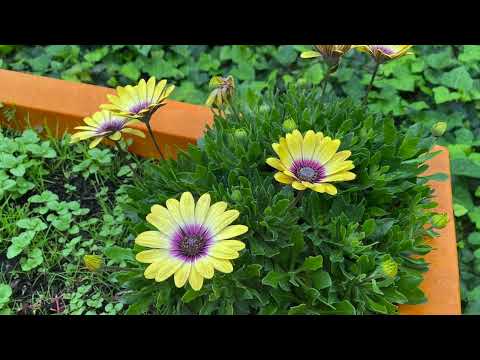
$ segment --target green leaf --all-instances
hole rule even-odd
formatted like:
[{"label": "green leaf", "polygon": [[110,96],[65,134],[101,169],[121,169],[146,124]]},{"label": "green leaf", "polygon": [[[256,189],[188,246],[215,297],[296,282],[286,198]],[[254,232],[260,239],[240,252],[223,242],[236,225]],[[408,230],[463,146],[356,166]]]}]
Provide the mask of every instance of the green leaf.
[{"label": "green leaf", "polygon": [[307,81],[315,85],[321,84],[320,83],[324,77],[324,71],[322,65],[321,66],[320,62],[309,67],[304,76]]},{"label": "green leaf", "polygon": [[453,159],[451,162],[451,170],[453,175],[458,175],[475,178],[480,178],[480,165],[476,164],[476,163],[469,159]]},{"label": "green leaf", "polygon": [[480,232],[474,232],[470,234],[469,234],[468,238],[468,242],[473,245],[480,245]]},{"label": "green leaf", "polygon": [[468,72],[465,67],[461,66],[443,74],[439,79],[441,84],[450,88],[464,91],[468,91],[472,90],[473,84],[473,80]]},{"label": "green leaf", "polygon": [[133,81],[137,81],[138,80],[140,76],[140,72],[138,68],[134,63],[130,62],[123,65],[120,69],[120,73],[129,79]]},{"label": "green leaf", "polygon": [[120,263],[127,260],[134,260],[132,249],[128,248],[124,248],[117,246],[110,246],[104,250],[104,254],[109,258],[115,262]]},{"label": "green leaf", "polygon": [[458,100],[460,98],[460,94],[455,92],[450,92],[449,89],[443,86],[441,86],[433,88],[434,98],[436,104],[441,104],[446,102]]},{"label": "green leaf", "polygon": [[35,248],[29,252],[27,260],[21,263],[21,267],[23,271],[29,271],[37,267],[42,264],[44,260],[42,252],[39,248]]},{"label": "green leaf", "polygon": [[12,294],[12,290],[10,286],[7,284],[2,283],[1,285],[0,283],[0,309],[8,303],[10,298]]},{"label": "green leaf", "polygon": [[289,276],[288,273],[282,273],[274,271],[270,271],[262,280],[262,284],[270,286],[274,288],[277,288],[280,282],[287,280]]},{"label": "green leaf", "polygon": [[324,271],[315,271],[311,276],[312,281],[315,289],[320,290],[331,287],[332,285],[332,281],[330,276],[328,272]]},{"label": "green leaf", "polygon": [[319,269],[323,266],[323,259],[322,255],[317,255],[319,256],[310,256],[306,258],[302,267],[303,269],[311,271],[315,271]]}]

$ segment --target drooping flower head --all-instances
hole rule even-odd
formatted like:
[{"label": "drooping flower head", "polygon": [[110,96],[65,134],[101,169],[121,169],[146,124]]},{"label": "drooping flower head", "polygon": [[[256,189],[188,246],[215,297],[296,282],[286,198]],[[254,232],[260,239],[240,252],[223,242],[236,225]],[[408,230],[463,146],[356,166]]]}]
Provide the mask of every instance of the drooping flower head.
[{"label": "drooping flower head", "polygon": [[324,60],[328,65],[330,67],[336,67],[339,62],[341,57],[344,55],[351,49],[352,45],[314,45],[317,51],[309,51],[301,53],[301,58],[313,58],[322,56]]},{"label": "drooping flower head", "polygon": [[224,273],[229,273],[233,271],[231,260],[239,257],[239,251],[245,248],[245,243],[233,238],[247,232],[249,227],[242,225],[229,225],[240,216],[238,210],[226,210],[228,204],[222,201],[210,205],[211,199],[208,193],[201,196],[196,203],[190,192],[184,192],[181,196],[180,201],[173,199],[166,200],[166,207],[159,205],[152,206],[151,213],[147,215],[146,220],[158,230],[154,231],[146,231],[137,236],[135,243],[152,249],[143,251],[137,254],[136,259],[140,262],[149,264],[144,273],[145,278],[161,282],[174,275],[175,285],[180,288],[188,281],[194,290],[199,290],[203,285],[203,278],[210,279],[214,276],[214,269]]},{"label": "drooping flower head", "polygon": [[215,76],[211,78],[209,85],[210,88],[213,89],[208,98],[205,105],[210,106],[215,105],[216,107],[220,107],[231,100],[234,94],[235,90],[235,84],[234,79],[231,75],[227,77]]},{"label": "drooping flower head", "polygon": [[359,51],[368,53],[374,58],[377,63],[381,63],[398,58],[402,56],[412,54],[412,53],[408,51],[413,45],[355,45],[354,47]]},{"label": "drooping flower head", "polygon": [[167,85],[167,80],[162,80],[156,83],[155,77],[151,77],[146,83],[142,78],[136,86],[128,85],[124,87],[116,87],[117,95],[106,95],[111,104],[104,104],[100,106],[103,109],[108,110],[119,115],[131,118],[139,119],[143,121],[149,121],[150,116],[160,107],[165,105],[164,101],[171,93],[175,87],[174,85]]},{"label": "drooping flower head", "polygon": [[95,272],[102,268],[103,264],[103,260],[101,256],[95,255],[84,255],[83,260],[84,260],[84,264],[87,269],[93,272]]},{"label": "drooping flower head", "polygon": [[351,151],[337,151],[341,144],[340,140],[325,137],[321,132],[316,133],[312,130],[307,131],[304,138],[299,130],[295,130],[291,133],[287,133],[285,138],[280,138],[279,143],[272,144],[272,148],[280,158],[267,158],[266,163],[278,170],[274,177],[278,182],[291,185],[294,189],[299,190],[311,189],[317,192],[333,195],[337,195],[337,188],[330,183],[335,182],[340,182],[354,180],[356,175],[348,170],[354,169],[354,165],[352,161],[346,159],[351,156]]},{"label": "drooping flower head", "polygon": [[83,120],[88,126],[78,126],[74,129],[83,130],[72,135],[70,143],[74,143],[88,139],[93,138],[93,140],[90,144],[90,148],[96,147],[105,137],[109,138],[110,140],[117,141],[121,139],[122,133],[126,133],[138,136],[143,138],[146,136],[142,131],[128,127],[141,122],[135,119],[131,120],[124,117],[114,115],[108,111],[104,110],[95,113],[94,115]]}]

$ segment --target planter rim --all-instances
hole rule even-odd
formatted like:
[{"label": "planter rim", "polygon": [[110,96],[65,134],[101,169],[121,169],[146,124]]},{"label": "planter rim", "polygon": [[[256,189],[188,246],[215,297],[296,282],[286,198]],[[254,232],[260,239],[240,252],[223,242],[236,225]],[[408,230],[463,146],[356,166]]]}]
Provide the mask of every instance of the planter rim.
[{"label": "planter rim", "polygon": [[[16,117],[20,128],[27,126],[25,118],[29,117],[29,124],[34,127],[39,126],[48,126],[56,137],[61,137],[66,132],[72,133],[74,127],[82,124],[84,118],[98,111],[99,105],[107,102],[106,94],[114,94],[114,89],[94,85],[72,82],[18,72],[0,69],[0,102],[7,106],[15,106],[17,110]],[[430,264],[430,270],[424,274],[424,280],[420,286],[428,298],[428,302],[422,305],[400,305],[400,314],[411,315],[461,315],[460,284],[454,218],[452,202],[451,176],[448,149],[437,145],[432,151],[442,150],[440,154],[427,162],[430,166],[424,176],[439,172],[448,174],[448,182],[429,181],[429,185],[434,189],[434,196],[438,206],[435,210],[442,213],[447,213],[450,221],[446,227],[438,231],[440,236],[431,240],[431,244],[434,248],[425,258]],[[156,139],[160,144],[169,146],[167,150],[161,149],[167,156],[176,157],[176,147],[185,148],[190,144],[194,144],[202,135],[206,127],[213,124],[213,115],[209,108],[167,99],[167,105],[153,115],[151,123]],[[159,157],[151,140],[136,137],[128,150],[144,157]],[[138,128],[146,132],[146,127],[142,124]]]}]

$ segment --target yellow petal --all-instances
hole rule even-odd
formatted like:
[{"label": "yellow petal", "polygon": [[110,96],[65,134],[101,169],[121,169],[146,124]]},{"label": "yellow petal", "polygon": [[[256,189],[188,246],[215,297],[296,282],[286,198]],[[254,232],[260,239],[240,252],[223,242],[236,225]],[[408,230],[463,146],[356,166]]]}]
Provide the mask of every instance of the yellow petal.
[{"label": "yellow petal", "polygon": [[209,256],[212,256],[216,258],[223,259],[235,259],[239,257],[239,253],[238,252],[223,244],[225,242],[223,241],[219,241],[214,244],[208,251]]},{"label": "yellow petal", "polygon": [[147,97],[147,88],[146,83],[144,79],[141,79],[138,84],[138,92],[139,98],[146,101]]},{"label": "yellow petal", "polygon": [[146,231],[136,236],[135,243],[141,246],[157,249],[168,249],[170,246],[170,242],[168,238],[159,231]]},{"label": "yellow petal", "polygon": [[226,273],[230,273],[233,271],[233,267],[230,261],[228,260],[223,259],[219,259],[212,257],[209,256],[208,259],[215,269],[221,272]]},{"label": "yellow petal", "polygon": [[163,94],[167,81],[164,79],[157,83],[155,90],[153,98],[152,99],[154,103],[157,103],[161,98]]},{"label": "yellow petal", "polygon": [[148,102],[152,102],[155,89],[156,80],[155,77],[151,76],[147,82],[147,98]]},{"label": "yellow petal", "polygon": [[247,232],[248,231],[248,227],[244,225],[230,225],[217,234],[216,233],[215,237],[217,241],[222,240],[229,239],[243,234]]},{"label": "yellow petal", "polygon": [[71,141],[77,142],[83,140],[90,138],[96,135],[95,134],[95,133],[91,131],[83,131],[75,133],[71,137]]},{"label": "yellow petal", "polygon": [[93,132],[97,129],[90,126],[78,126],[73,129],[78,130],[84,130],[88,131]]},{"label": "yellow petal", "polygon": [[344,161],[340,162],[336,162],[332,164],[329,163],[328,166],[325,166],[325,175],[329,176],[332,175],[336,174],[336,173],[354,169],[355,167],[352,161]]},{"label": "yellow petal", "polygon": [[193,266],[194,266],[199,273],[205,278],[210,279],[213,277],[214,273],[214,269],[207,256],[196,261]]},{"label": "yellow petal", "polygon": [[291,184],[294,179],[288,176],[283,173],[279,172],[277,172],[274,176],[275,179],[279,182],[285,184]]},{"label": "yellow petal", "polygon": [[210,229],[212,228],[215,221],[226,209],[227,207],[227,203],[222,201],[220,202],[214,203],[209,209],[208,213],[204,222]]},{"label": "yellow petal", "polygon": [[138,136],[142,138],[145,138],[145,135],[143,131],[136,129],[129,128],[125,128],[121,130],[123,133],[127,133],[133,135]]},{"label": "yellow petal", "polygon": [[334,155],[338,149],[341,143],[339,139],[329,140],[325,139],[320,151],[315,154],[316,158],[323,164],[327,163]]},{"label": "yellow petal", "polygon": [[98,137],[91,142],[89,146],[90,149],[94,148],[102,141],[104,137],[103,136],[99,136],[101,137]]},{"label": "yellow petal", "polygon": [[195,201],[191,193],[189,192],[185,192],[181,195],[179,209],[180,207],[180,212],[185,223],[188,224],[193,224],[195,221]]},{"label": "yellow petal", "polygon": [[239,211],[235,210],[228,210],[223,213],[211,222],[211,226],[210,228],[213,235],[217,234],[219,232],[229,225],[238,218],[240,214]]},{"label": "yellow petal", "polygon": [[280,171],[282,171],[286,170],[285,166],[283,165],[279,159],[275,158],[268,158],[266,161],[267,164],[276,169]]},{"label": "yellow petal", "polygon": [[300,190],[301,191],[306,189],[306,186],[302,184],[303,183],[297,181],[293,181],[292,183],[292,187],[297,190]]},{"label": "yellow petal", "polygon": [[245,243],[241,241],[237,240],[222,240],[218,242],[218,243],[229,248],[233,251],[238,251],[236,252],[243,250],[245,247]]},{"label": "yellow petal", "polygon": [[346,172],[342,172],[329,176],[328,176],[321,180],[321,182],[326,182],[345,181],[350,181],[355,179],[356,178],[356,174],[353,173],[348,171],[344,171]]},{"label": "yellow petal", "polygon": [[186,226],[180,211],[180,203],[178,200],[174,199],[169,199],[166,201],[166,205],[171,217],[178,225],[183,227]]},{"label": "yellow petal", "polygon": [[167,251],[163,249],[153,249],[151,250],[146,250],[139,252],[136,256],[136,260],[143,263],[147,263],[160,262],[165,259],[169,256],[168,251]]},{"label": "yellow petal", "polygon": [[109,136],[109,139],[114,140],[112,141],[117,141],[121,139],[121,133],[120,131],[116,131],[115,133]]},{"label": "yellow petal", "polygon": [[315,58],[320,56],[322,55],[318,52],[314,51],[305,51],[300,54],[300,57],[304,59]]},{"label": "yellow petal", "polygon": [[159,216],[153,213],[151,213],[147,215],[146,220],[161,232],[168,238],[177,230],[178,225],[176,224],[172,224],[172,222],[167,218]]},{"label": "yellow petal", "polygon": [[99,123],[98,118],[87,117],[82,120],[88,125],[96,128],[97,127]]},{"label": "yellow petal", "polygon": [[211,199],[210,195],[208,193],[204,193],[198,200],[195,207],[195,220],[197,224],[203,224],[209,211]]},{"label": "yellow petal", "polygon": [[309,130],[305,135],[303,143],[303,148],[302,150],[304,159],[312,159],[313,154],[314,154],[317,143],[317,138],[315,132],[311,130]]},{"label": "yellow petal", "polygon": [[174,281],[177,288],[183,287],[188,279],[190,274],[191,267],[192,267],[191,263],[187,262],[185,262],[175,273],[174,277]]},{"label": "yellow petal", "polygon": [[177,259],[173,258],[168,258],[161,262],[159,268],[158,266],[157,272],[155,277],[155,281],[158,282],[164,281],[174,274],[184,263],[181,261]]},{"label": "yellow petal", "polygon": [[289,168],[294,160],[288,150],[288,146],[285,139],[284,137],[280,138],[279,143],[276,143],[272,144],[272,149],[276,152],[280,159],[280,160],[285,167]]},{"label": "yellow petal", "polygon": [[201,274],[196,270],[195,266],[192,266],[190,272],[189,279],[189,283],[193,290],[197,291],[201,289],[203,285],[203,278]]},{"label": "yellow petal", "polygon": [[303,138],[301,134],[298,130],[294,130],[292,133],[286,134],[286,141],[288,146],[288,150],[294,160],[302,159],[302,150]]},{"label": "yellow petal", "polygon": [[156,277],[158,270],[161,266],[162,263],[158,262],[154,262],[156,263],[150,263],[152,264],[148,265],[144,272],[144,277],[147,279],[153,279]]}]

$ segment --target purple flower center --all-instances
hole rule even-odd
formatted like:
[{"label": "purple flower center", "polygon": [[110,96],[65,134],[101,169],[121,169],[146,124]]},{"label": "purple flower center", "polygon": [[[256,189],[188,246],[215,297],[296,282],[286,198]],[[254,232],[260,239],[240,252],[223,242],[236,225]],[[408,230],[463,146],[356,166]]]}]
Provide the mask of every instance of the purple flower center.
[{"label": "purple flower center", "polygon": [[100,134],[109,133],[113,133],[117,131],[119,131],[123,129],[125,125],[125,121],[121,119],[111,119],[100,124],[97,128],[96,132]]},{"label": "purple flower center", "polygon": [[325,176],[325,168],[318,162],[314,160],[295,160],[292,165],[290,170],[299,180],[314,183],[321,181]]},{"label": "purple flower center", "polygon": [[374,50],[378,50],[388,55],[391,55],[395,53],[395,50],[385,45],[372,45],[372,47]]},{"label": "purple flower center", "polygon": [[171,251],[172,255],[182,260],[191,262],[208,254],[208,250],[212,243],[212,236],[208,229],[202,224],[191,224],[179,229],[174,233],[173,238]]},{"label": "purple flower center", "polygon": [[132,113],[137,114],[143,110],[149,107],[150,106],[150,102],[146,101],[143,101],[131,107],[129,111]]}]

